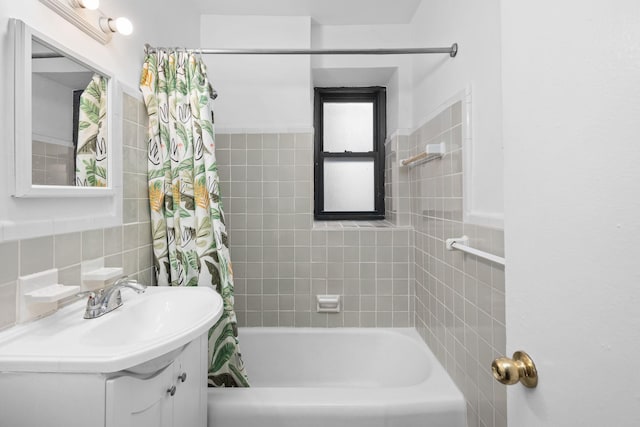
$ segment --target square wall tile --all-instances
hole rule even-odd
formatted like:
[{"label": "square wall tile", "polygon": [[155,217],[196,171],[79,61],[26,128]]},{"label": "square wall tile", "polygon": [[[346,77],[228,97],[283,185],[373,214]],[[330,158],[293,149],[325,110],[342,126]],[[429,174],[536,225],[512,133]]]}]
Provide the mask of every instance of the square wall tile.
[{"label": "square wall tile", "polygon": [[7,282],[15,281],[19,274],[19,243],[14,241],[0,243],[0,259],[2,260],[3,270],[3,277],[2,281],[6,283]]},{"label": "square wall tile", "polygon": [[0,285],[0,330],[13,325],[16,321],[16,281],[11,282]]},{"label": "square wall tile", "polygon": [[20,243],[20,275],[27,275],[47,270],[53,268],[53,236],[46,236],[37,238],[22,240]]}]

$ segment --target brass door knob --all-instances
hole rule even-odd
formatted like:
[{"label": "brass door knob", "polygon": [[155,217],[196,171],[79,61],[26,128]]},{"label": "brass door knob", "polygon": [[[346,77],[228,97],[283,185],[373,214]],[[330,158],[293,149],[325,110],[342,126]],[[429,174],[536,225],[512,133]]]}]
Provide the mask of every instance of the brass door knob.
[{"label": "brass door knob", "polygon": [[538,385],[538,374],[534,363],[527,353],[520,351],[516,351],[513,355],[512,359],[505,357],[495,359],[492,363],[492,371],[494,378],[502,384],[511,385],[521,382],[525,387],[534,388]]}]

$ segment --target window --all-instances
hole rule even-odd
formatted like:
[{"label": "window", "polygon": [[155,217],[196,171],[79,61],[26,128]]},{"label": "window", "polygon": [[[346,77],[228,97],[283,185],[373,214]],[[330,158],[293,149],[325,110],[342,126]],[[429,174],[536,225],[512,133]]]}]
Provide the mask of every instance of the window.
[{"label": "window", "polygon": [[386,90],[382,87],[368,87],[366,88],[316,88],[314,103],[315,151],[315,180],[314,196],[315,200],[314,215],[317,220],[359,220],[384,219],[384,142],[386,135]]}]

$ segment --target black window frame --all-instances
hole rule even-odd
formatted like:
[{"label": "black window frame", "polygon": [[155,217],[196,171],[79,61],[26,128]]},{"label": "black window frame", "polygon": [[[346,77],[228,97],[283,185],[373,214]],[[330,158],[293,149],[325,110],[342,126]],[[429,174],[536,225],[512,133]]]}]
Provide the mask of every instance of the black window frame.
[{"label": "black window frame", "polygon": [[[314,88],[314,219],[319,220],[380,220],[385,219],[384,193],[384,163],[385,159],[384,144],[386,137],[386,88],[378,86],[372,87],[350,87]],[[324,211],[324,158],[331,158],[374,159],[374,211]],[[365,152],[324,152],[323,147],[323,106],[324,102],[372,102],[374,111],[373,130],[373,151]]]}]

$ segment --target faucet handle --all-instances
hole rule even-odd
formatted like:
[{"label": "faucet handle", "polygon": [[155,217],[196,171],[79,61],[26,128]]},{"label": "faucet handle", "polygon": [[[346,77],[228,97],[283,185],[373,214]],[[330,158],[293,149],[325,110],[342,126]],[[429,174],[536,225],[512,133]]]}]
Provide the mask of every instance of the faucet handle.
[{"label": "faucet handle", "polygon": [[84,291],[79,293],[78,294],[77,292],[76,297],[81,297],[88,296],[90,300],[94,298],[98,295],[93,291]]},{"label": "faucet handle", "polygon": [[104,294],[104,289],[99,289],[95,291],[84,291],[76,294],[77,297],[81,297],[88,296],[87,303],[87,307],[98,305]]}]

